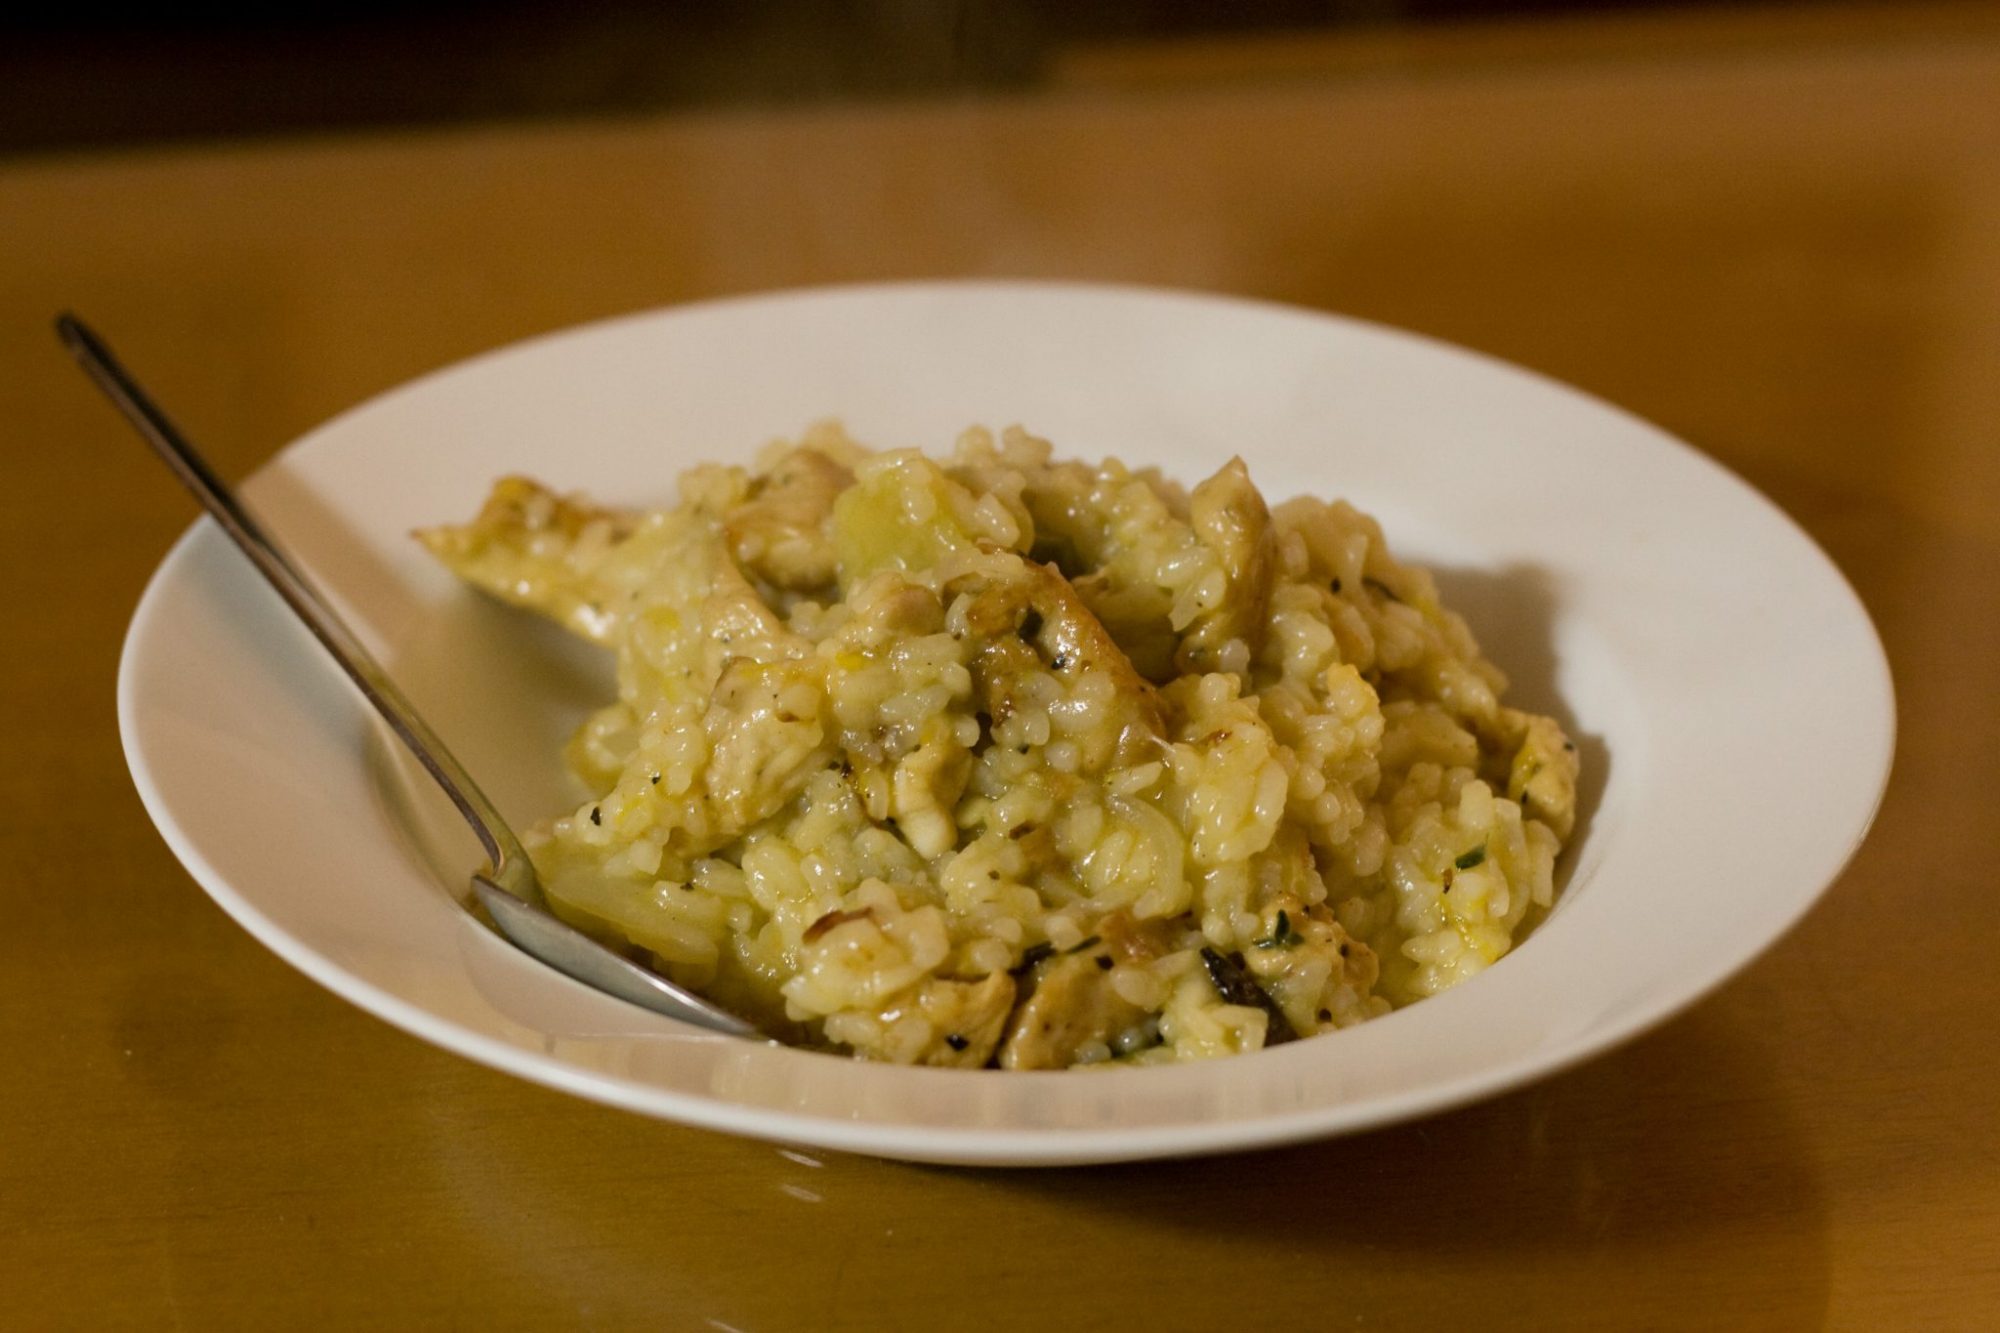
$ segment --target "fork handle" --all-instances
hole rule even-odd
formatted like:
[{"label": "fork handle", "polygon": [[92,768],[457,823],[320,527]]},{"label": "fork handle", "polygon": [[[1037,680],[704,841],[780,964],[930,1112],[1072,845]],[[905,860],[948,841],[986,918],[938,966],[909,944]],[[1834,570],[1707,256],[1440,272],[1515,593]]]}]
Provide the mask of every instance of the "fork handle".
[{"label": "fork handle", "polygon": [[528,901],[539,903],[540,895],[529,860],[507,822],[336,611],[161,409],[123,367],[103,340],[70,313],[56,319],[57,333],[92,380],[103,391],[310,630],[453,803],[478,838],[492,866],[493,878]]}]

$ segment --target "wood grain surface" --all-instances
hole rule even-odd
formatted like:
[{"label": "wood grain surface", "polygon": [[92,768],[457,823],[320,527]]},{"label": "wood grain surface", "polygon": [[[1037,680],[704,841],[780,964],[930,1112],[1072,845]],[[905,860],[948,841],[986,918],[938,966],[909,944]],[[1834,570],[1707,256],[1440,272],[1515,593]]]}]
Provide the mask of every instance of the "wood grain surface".
[{"label": "wood grain surface", "polygon": [[[0,1131],[0,1324],[10,1327],[655,1327],[696,1329],[1466,1327],[1982,1328],[2000,1323],[2000,1072],[1994,1036],[2000,823],[2000,38],[1976,26],[1858,24],[1852,40],[1702,45],[1699,17],[1659,54],[1563,50],[1350,77],[1341,62],[1258,78],[1104,74],[1025,100],[704,117],[0,161],[0,549],[8,574],[0,783],[0,1048],[7,1056]],[[1766,490],[1825,546],[1860,591],[1886,641],[1901,695],[1898,767],[1873,836],[1812,917],[1736,981],[1682,1019],[1603,1059],[1505,1098],[1403,1127],[1251,1157],[1015,1174],[924,1168],[781,1150],[589,1106],[431,1049],[331,997],[256,945],[200,893],[153,832],[123,770],[111,700],[120,640],[134,599],[191,508],[62,357],[47,320],[69,306],[102,326],[232,476],[365,395],[470,353],[571,322],[706,295],[829,281],[956,274],[1083,277],[1210,288],[1370,316],[1466,343],[1564,378],[1664,424]]]}]

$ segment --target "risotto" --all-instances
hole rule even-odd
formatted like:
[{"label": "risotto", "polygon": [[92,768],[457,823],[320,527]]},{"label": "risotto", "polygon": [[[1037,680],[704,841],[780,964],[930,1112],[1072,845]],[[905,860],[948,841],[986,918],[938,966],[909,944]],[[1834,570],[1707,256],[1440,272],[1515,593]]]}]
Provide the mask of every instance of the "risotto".
[{"label": "risotto", "polygon": [[872,452],[828,424],[767,450],[758,467],[700,466],[681,477],[679,504],[651,512],[610,509],[508,477],[469,524],[419,533],[427,547],[470,584],[548,616],[616,655],[619,696],[583,723],[564,756],[589,796],[525,836],[555,912],[790,1040],[894,1062],[1017,1069],[1176,1061],[1239,1053],[1352,1025],[1455,985],[1500,959],[1553,896],[1552,865],[1572,829],[1579,759],[1556,722],[1503,704],[1504,680],[1422,570],[1394,560],[1375,521],[1342,502],[1300,496],[1270,509],[1237,459],[1189,490],[1152,470],[1054,459],[1050,444],[1021,431],[968,430],[942,462],[913,451]]}]

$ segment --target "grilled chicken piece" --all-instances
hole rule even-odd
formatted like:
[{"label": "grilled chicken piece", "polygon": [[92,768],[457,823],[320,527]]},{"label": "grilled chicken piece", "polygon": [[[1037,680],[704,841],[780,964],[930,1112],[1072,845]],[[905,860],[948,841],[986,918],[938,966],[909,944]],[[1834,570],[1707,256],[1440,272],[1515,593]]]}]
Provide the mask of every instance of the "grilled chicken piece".
[{"label": "grilled chicken piece", "polygon": [[924,723],[915,749],[897,759],[891,782],[889,810],[903,837],[919,855],[930,859],[951,850],[958,836],[953,812],[965,789],[973,764],[973,754],[955,740],[949,720],[936,714]]},{"label": "grilled chicken piece", "polygon": [[604,563],[634,531],[635,515],[559,495],[528,478],[509,476],[498,481],[478,515],[468,524],[418,530],[416,538],[460,578],[504,600],[540,612],[587,640],[606,645],[614,638],[617,618],[607,610],[599,579]]},{"label": "grilled chicken piece", "polygon": [[913,990],[899,992],[877,1013],[868,1033],[848,1038],[855,1054],[882,1062],[979,1069],[990,1063],[1015,1000],[1016,986],[1011,976],[1001,971],[972,981],[931,976]]},{"label": "grilled chicken piece", "polygon": [[708,737],[710,757],[699,782],[711,816],[711,834],[701,842],[714,845],[731,835],[715,831],[741,829],[773,815],[794,795],[805,775],[825,765],[832,753],[819,718],[823,686],[811,671],[796,664],[736,658],[720,672],[702,726]]},{"label": "grilled chicken piece", "polygon": [[1268,510],[1239,456],[1194,489],[1191,499],[1190,520],[1198,541],[1216,555],[1226,579],[1226,590],[1218,604],[1198,614],[1184,633],[1174,661],[1182,672],[1220,671],[1222,650],[1231,640],[1241,640],[1249,650],[1243,665],[1256,655],[1264,632],[1274,563],[1274,542]]},{"label": "grilled chicken piece", "polygon": [[[947,601],[969,591],[975,598],[963,612],[967,630],[995,640],[975,665],[975,678],[995,720],[1008,714],[1014,683],[1026,669],[1109,674],[1117,690],[1109,734],[1116,737],[1113,753],[1124,759],[1154,758],[1164,746],[1165,710],[1156,688],[1144,678],[1058,569],[1019,559],[1018,577],[996,576],[991,567],[950,580],[943,591]],[[1112,755],[1088,757],[1103,762]]]},{"label": "grilled chicken piece", "polygon": [[919,989],[918,1008],[936,1034],[918,1058],[917,1064],[981,1069],[991,1060],[1017,996],[1014,978],[1000,971],[974,982],[932,978]]},{"label": "grilled chicken piece", "polygon": [[848,468],[816,449],[802,447],[793,449],[753,482],[748,500],[728,511],[723,527],[733,555],[748,575],[781,590],[808,592],[832,586],[837,573],[837,556],[831,521],[835,498],[856,479]]},{"label": "grilled chicken piece", "polygon": [[1277,1005],[1294,1032],[1309,1035],[1331,1026],[1334,1016],[1324,1007],[1332,992],[1346,986],[1357,996],[1369,995],[1379,975],[1379,960],[1365,944],[1350,937],[1325,904],[1307,905],[1287,894],[1263,908],[1261,937],[1244,952],[1244,969],[1271,1002]]},{"label": "grilled chicken piece", "polygon": [[1121,997],[1111,984],[1110,950],[1100,947],[1082,954],[1065,954],[1037,965],[1033,992],[1016,1008],[998,1059],[1003,1069],[1059,1069],[1075,1064],[1080,1049],[1093,1042],[1106,1043],[1145,1018],[1145,1011]]},{"label": "grilled chicken piece", "polygon": [[906,581],[901,574],[879,574],[874,577],[882,582],[869,589],[868,595],[848,599],[851,616],[840,632],[840,642],[845,646],[868,651],[890,651],[898,642],[938,632],[944,624],[944,613],[936,595],[924,586]]},{"label": "grilled chicken piece", "polygon": [[767,663],[810,656],[811,644],[787,627],[781,617],[765,601],[727,554],[711,546],[714,567],[711,592],[700,602],[698,616],[705,635],[703,647],[705,669],[711,678],[718,678],[726,667],[740,658]]}]

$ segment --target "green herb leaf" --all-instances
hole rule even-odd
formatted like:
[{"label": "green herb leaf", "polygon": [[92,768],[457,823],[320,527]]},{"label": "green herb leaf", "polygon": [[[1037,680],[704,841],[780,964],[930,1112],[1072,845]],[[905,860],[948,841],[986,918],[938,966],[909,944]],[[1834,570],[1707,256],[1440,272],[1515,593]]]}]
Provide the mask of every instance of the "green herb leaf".
[{"label": "green herb leaf", "polygon": [[1457,857],[1454,862],[1455,867],[1460,870],[1469,870],[1483,863],[1487,855],[1487,847],[1485,843],[1481,844]]},{"label": "green herb leaf", "polygon": [[1282,909],[1277,914],[1270,937],[1253,941],[1253,947],[1270,948],[1289,948],[1304,942],[1304,937],[1293,929],[1286,911]]}]

